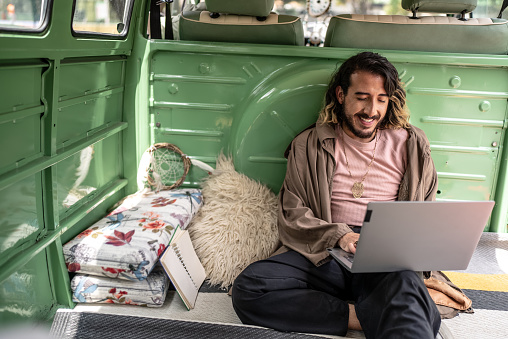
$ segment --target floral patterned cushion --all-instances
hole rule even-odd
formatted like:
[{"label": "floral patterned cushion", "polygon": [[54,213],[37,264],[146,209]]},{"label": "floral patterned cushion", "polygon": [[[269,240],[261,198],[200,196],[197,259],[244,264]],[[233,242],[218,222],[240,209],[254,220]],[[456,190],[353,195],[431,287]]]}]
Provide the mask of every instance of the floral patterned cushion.
[{"label": "floral patterned cushion", "polygon": [[140,281],[145,279],[170,241],[176,227],[185,229],[202,204],[202,196],[199,189],[178,189],[177,190],[163,191],[157,193],[135,194],[130,196],[110,214],[79,234],[63,246],[65,261],[69,272],[77,272],[123,279],[136,280]]},{"label": "floral patterned cushion", "polygon": [[148,276],[144,281],[128,281],[105,277],[96,276],[84,274],[76,274],[71,282],[71,288],[74,302],[83,303],[100,303],[123,304],[153,307],[160,307],[164,302],[169,285],[169,280],[161,267],[157,266]]}]

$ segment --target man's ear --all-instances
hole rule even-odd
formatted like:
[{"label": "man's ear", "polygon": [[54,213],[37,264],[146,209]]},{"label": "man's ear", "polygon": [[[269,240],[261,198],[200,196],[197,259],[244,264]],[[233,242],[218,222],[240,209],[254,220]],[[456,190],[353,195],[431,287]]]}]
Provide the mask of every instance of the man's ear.
[{"label": "man's ear", "polygon": [[344,100],[344,92],[341,86],[337,86],[336,91],[336,95],[337,99],[340,104],[343,104]]}]

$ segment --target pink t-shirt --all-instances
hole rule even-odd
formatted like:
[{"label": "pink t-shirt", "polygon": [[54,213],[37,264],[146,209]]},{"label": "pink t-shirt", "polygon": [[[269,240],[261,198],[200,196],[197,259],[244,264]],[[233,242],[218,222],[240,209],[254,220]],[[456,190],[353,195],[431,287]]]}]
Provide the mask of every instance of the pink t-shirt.
[{"label": "pink t-shirt", "polygon": [[[351,226],[362,226],[367,203],[371,201],[393,201],[397,199],[399,187],[407,165],[407,156],[406,141],[409,133],[404,129],[388,129],[378,130],[376,137],[370,143],[364,143],[350,138],[339,126],[335,129],[337,133],[335,149],[336,171],[333,178],[332,195],[332,221],[345,223]],[[376,138],[379,138],[376,148],[374,160],[363,183],[364,191],[361,198],[354,198],[352,192],[353,182],[360,182],[365,174],[372,158]],[[345,149],[351,175],[347,169],[344,149]],[[344,141],[342,146],[342,136]]]}]

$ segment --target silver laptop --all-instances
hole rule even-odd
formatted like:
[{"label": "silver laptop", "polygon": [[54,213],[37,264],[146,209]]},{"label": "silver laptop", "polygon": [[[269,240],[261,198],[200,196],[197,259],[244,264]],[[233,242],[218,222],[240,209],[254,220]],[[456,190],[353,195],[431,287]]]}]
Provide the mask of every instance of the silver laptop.
[{"label": "silver laptop", "polygon": [[355,255],[338,248],[329,248],[330,254],[340,263],[353,273],[386,272],[404,270],[422,271],[443,270],[462,270],[466,269],[489,218],[494,205],[494,201],[462,201],[458,202],[442,201],[414,202],[399,201],[395,202],[369,202],[366,213]]}]

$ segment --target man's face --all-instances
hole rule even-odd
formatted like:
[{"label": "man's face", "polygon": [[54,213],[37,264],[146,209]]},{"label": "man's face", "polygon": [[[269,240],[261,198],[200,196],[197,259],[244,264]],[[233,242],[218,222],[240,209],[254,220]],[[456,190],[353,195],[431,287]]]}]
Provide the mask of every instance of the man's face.
[{"label": "man's face", "polygon": [[342,106],[344,117],[342,125],[343,130],[352,138],[364,142],[368,142],[372,139],[377,128],[384,118],[388,109],[389,98],[385,90],[384,85],[385,80],[383,76],[364,71],[356,71],[351,76],[350,86],[346,95],[340,86],[337,87],[336,92],[337,99]]}]

